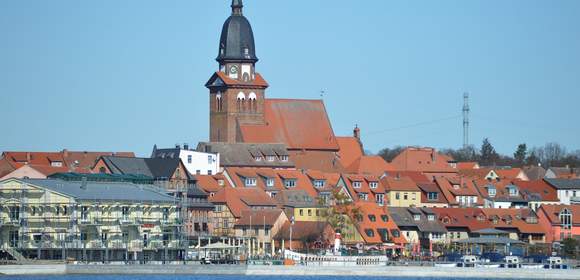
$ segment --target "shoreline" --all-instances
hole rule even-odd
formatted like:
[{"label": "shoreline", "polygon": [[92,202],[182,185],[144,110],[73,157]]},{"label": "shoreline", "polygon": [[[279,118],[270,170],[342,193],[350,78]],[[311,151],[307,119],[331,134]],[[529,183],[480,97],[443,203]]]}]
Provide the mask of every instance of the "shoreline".
[{"label": "shoreline", "polygon": [[562,279],[575,280],[580,279],[580,270],[576,269],[566,270],[526,269],[502,269],[468,268],[415,267],[369,266],[360,267],[348,266],[274,266],[252,265],[248,266],[242,265],[84,265],[56,264],[54,265],[6,265],[0,266],[0,275],[4,276],[25,275],[243,275],[266,276],[353,276],[386,277],[437,278],[435,277],[462,279],[482,278],[487,279]]}]

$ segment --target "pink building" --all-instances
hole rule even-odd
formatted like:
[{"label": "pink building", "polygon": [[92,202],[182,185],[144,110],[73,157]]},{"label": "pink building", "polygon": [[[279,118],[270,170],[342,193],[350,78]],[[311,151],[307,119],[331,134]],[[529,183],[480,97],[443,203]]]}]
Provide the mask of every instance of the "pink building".
[{"label": "pink building", "polygon": [[555,242],[559,242],[567,238],[571,238],[575,236],[580,236],[580,205],[542,205],[537,211],[539,223],[546,229],[546,242],[550,243]]}]

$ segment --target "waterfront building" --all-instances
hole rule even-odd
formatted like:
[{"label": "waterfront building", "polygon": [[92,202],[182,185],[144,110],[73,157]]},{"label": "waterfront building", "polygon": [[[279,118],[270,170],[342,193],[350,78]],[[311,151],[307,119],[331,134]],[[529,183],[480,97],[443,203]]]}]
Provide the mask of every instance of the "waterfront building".
[{"label": "waterfront building", "polygon": [[436,217],[436,213],[430,208],[404,207],[388,207],[388,212],[402,233],[402,235],[408,242],[406,250],[415,254],[422,254],[428,252],[432,254],[434,244],[444,244],[447,238],[446,239],[447,230]]},{"label": "waterfront building", "polygon": [[236,238],[241,239],[245,241],[249,241],[246,246],[250,255],[274,255],[276,252],[276,246],[274,240],[274,238],[282,227],[289,219],[281,209],[262,209],[258,210],[247,210],[243,211],[240,219],[236,221],[234,228]]},{"label": "waterfront building", "polygon": [[220,173],[220,155],[218,154],[198,151],[191,149],[187,143],[182,146],[176,144],[175,148],[158,149],[156,145],[153,148],[151,158],[165,158],[180,159],[185,168],[190,174],[202,175],[210,175]]},{"label": "waterfront building", "polygon": [[546,242],[550,243],[557,242],[561,242],[567,238],[572,238],[580,236],[580,205],[541,205],[537,212],[538,216],[539,222],[546,232]]},{"label": "waterfront building", "polygon": [[10,179],[0,182],[0,223],[0,243],[2,247],[14,249],[25,257],[32,259],[73,259],[81,261],[134,261],[171,259],[175,260],[182,256],[182,244],[180,235],[181,219],[179,207],[175,199],[165,194],[157,186],[126,183],[78,181],[66,181],[51,179]]},{"label": "waterfront building", "polygon": [[416,182],[408,177],[401,177],[400,175],[396,175],[393,177],[384,177],[380,180],[384,186],[387,193],[388,199],[388,206],[395,207],[402,207],[421,206],[421,191]]}]

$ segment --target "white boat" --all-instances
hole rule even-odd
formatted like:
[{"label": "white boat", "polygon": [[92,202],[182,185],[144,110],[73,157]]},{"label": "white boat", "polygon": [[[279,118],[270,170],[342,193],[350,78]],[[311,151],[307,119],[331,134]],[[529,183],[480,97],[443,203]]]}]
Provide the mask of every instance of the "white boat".
[{"label": "white boat", "polygon": [[295,252],[288,250],[284,250],[284,257],[285,259],[294,261],[297,265],[318,266],[371,266],[386,265],[388,261],[388,257],[383,255],[377,256],[345,256],[330,254],[322,255],[304,254]]}]

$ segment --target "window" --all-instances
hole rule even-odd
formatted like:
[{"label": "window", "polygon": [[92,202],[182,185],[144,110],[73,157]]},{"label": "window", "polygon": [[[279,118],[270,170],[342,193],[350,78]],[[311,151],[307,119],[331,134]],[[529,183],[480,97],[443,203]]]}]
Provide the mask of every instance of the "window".
[{"label": "window", "polygon": [[400,193],[396,192],[398,193],[395,193],[395,197],[398,201],[400,198]]},{"label": "window", "polygon": [[63,207],[63,210],[62,215],[64,215],[64,216],[68,215],[68,208],[65,204]]},{"label": "window", "polygon": [[412,195],[412,200],[416,200],[416,198],[417,194],[415,193],[410,194]]},{"label": "window", "polygon": [[209,155],[208,156],[208,164],[213,164],[214,163],[214,159],[213,156]]},{"label": "window", "polygon": [[9,209],[9,211],[10,221],[14,222],[18,222],[20,220],[19,217],[20,211],[19,207],[15,206],[11,206]]},{"label": "window", "polygon": [[266,186],[269,187],[274,187],[274,178],[267,178],[266,181]]},{"label": "window", "polygon": [[427,194],[428,200],[429,200],[433,201],[438,200],[438,193],[436,192],[430,192]]},{"label": "window", "polygon": [[196,175],[201,175],[201,170],[196,170]]},{"label": "window", "polygon": [[54,167],[62,167],[62,162],[56,161],[55,162],[51,162],[51,166]]},{"label": "window", "polygon": [[192,162],[192,155],[188,155],[187,158],[188,165],[189,164],[193,163]]},{"label": "window", "polygon": [[315,180],[314,182],[314,186],[318,188],[320,188],[324,187],[325,183],[325,180]]},{"label": "window", "polygon": [[129,215],[129,207],[122,207],[122,218],[124,219],[128,219]]},{"label": "window", "polygon": [[572,229],[572,213],[566,208],[565,208],[560,212],[559,216],[561,224],[561,228],[564,229]]},{"label": "window", "polygon": [[288,179],[284,181],[285,187],[290,188],[296,187],[296,180],[294,179]]},{"label": "window", "polygon": [[88,220],[88,215],[89,211],[87,206],[82,206],[81,209],[81,220],[86,221]]},{"label": "window", "polygon": [[359,199],[366,201],[368,199],[368,195],[365,193],[359,193],[358,195]]},{"label": "window", "polygon": [[220,92],[218,92],[218,94],[216,96],[216,110],[217,112],[221,112],[223,109],[223,104],[222,97]]},{"label": "window", "polygon": [[360,188],[362,184],[360,181],[354,181],[352,185],[353,185],[353,188]]},{"label": "window", "polygon": [[272,155],[266,157],[267,162],[268,161],[271,162],[275,161],[275,156],[270,156]]},{"label": "window", "polygon": [[366,229],[365,231],[366,235],[370,237],[374,237],[375,233],[374,235],[374,230],[372,229]]},{"label": "window", "polygon": [[414,213],[413,218],[415,221],[420,221],[420,216],[421,218],[420,214],[415,214]]},{"label": "window", "polygon": [[260,162],[262,161],[263,157],[261,156],[255,156],[254,160],[255,158],[255,161]]},{"label": "window", "polygon": [[434,221],[435,219],[435,215],[431,214],[429,214],[428,217],[428,221]]},{"label": "window", "polygon": [[404,200],[408,200],[408,194],[406,193],[404,193],[403,198]]},{"label": "window", "polygon": [[444,235],[442,234],[444,233],[432,233],[432,239],[442,239]]},{"label": "window", "polygon": [[264,232],[265,235],[270,235],[270,229],[268,228],[266,228]]},{"label": "window", "polygon": [[208,175],[212,175],[213,173],[213,171],[212,170],[208,170],[207,173]]},{"label": "window", "polygon": [[495,187],[489,187],[488,190],[488,195],[491,197],[495,197],[496,195],[496,191]]},{"label": "window", "polygon": [[299,211],[299,216],[304,216],[304,211],[305,210],[301,209]]},{"label": "window", "polygon": [[368,215],[369,220],[372,222],[376,222],[376,216],[374,215]]},{"label": "window", "polygon": [[281,154],[280,159],[282,162],[287,162],[288,160],[288,156],[286,155],[282,155]]},{"label": "window", "polygon": [[384,194],[376,194],[375,199],[376,197],[376,201],[379,205],[383,205],[384,203]]},{"label": "window", "polygon": [[100,167],[99,169],[99,173],[103,174],[106,173],[106,168],[104,167]]},{"label": "window", "polygon": [[370,182],[369,185],[371,189],[376,189],[378,186],[378,182]]},{"label": "window", "polygon": [[517,196],[518,194],[518,189],[514,186],[510,186],[509,188],[508,186],[509,195],[512,196]]},{"label": "window", "polygon": [[308,216],[312,216],[312,210],[310,209],[308,209]]},{"label": "window", "polygon": [[396,229],[392,229],[391,232],[391,234],[392,236],[397,238],[400,237],[400,231]]},{"label": "window", "polygon": [[226,228],[230,227],[229,226],[229,221],[226,219],[224,219],[223,223],[223,227]]},{"label": "window", "polygon": [[250,178],[245,178],[245,186],[248,187],[252,187],[257,185],[257,181],[256,178],[254,178],[248,177]]},{"label": "window", "polygon": [[383,222],[388,222],[389,220],[388,215],[381,215],[381,218]]},{"label": "window", "polygon": [[169,219],[169,208],[163,208],[163,213],[162,217],[163,221],[167,222]]}]

